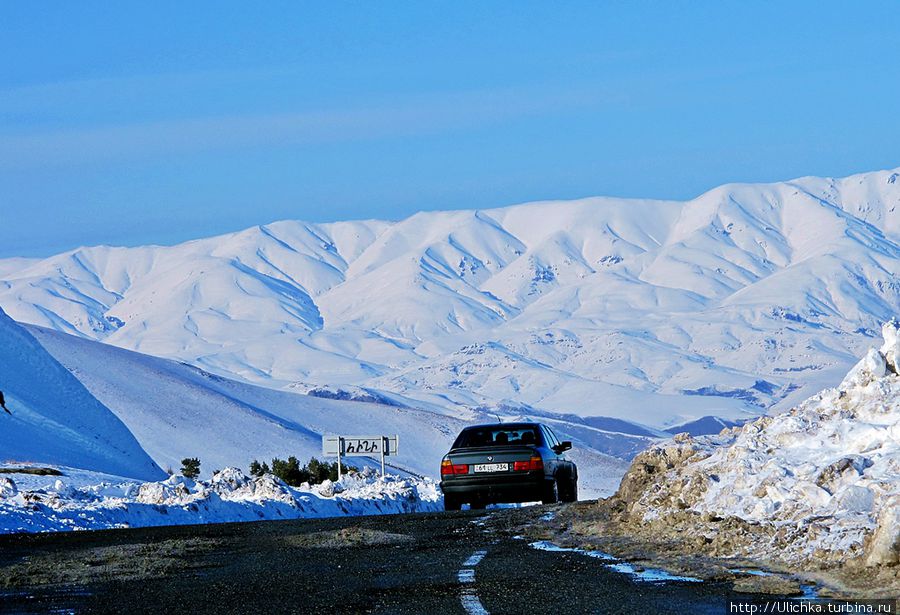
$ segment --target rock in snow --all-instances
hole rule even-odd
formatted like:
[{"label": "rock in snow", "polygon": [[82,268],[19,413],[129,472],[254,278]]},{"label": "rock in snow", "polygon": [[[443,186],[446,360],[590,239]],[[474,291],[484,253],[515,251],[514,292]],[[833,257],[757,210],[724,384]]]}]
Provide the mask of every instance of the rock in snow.
[{"label": "rock in snow", "polygon": [[704,544],[714,555],[759,557],[795,563],[810,562],[826,566],[855,561],[869,565],[900,564],[900,385],[897,323],[896,319],[883,325],[884,346],[869,351],[837,388],[828,389],[783,414],[762,417],[739,428],[726,429],[716,436],[693,438],[685,434],[638,455],[615,497],[622,501],[631,522],[649,524],[662,534],[690,527],[705,534]]}]

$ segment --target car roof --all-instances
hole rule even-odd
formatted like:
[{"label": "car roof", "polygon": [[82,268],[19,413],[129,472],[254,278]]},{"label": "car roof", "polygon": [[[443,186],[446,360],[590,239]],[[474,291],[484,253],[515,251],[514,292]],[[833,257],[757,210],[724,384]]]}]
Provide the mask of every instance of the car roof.
[{"label": "car roof", "polygon": [[542,425],[541,423],[533,422],[518,422],[514,423],[493,423],[474,425],[466,427],[462,430],[464,431],[487,428],[493,428],[516,429],[530,427],[538,427]]}]

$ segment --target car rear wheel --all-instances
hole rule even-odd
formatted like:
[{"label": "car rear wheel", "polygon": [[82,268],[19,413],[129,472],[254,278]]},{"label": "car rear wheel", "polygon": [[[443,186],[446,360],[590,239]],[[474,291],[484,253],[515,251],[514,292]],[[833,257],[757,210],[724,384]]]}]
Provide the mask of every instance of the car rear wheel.
[{"label": "car rear wheel", "polygon": [[461,510],[462,502],[455,496],[445,494],[444,499],[444,510],[446,511]]},{"label": "car rear wheel", "polygon": [[542,504],[550,504],[558,502],[559,498],[559,492],[556,478],[550,481],[547,481],[544,487],[544,492],[542,498]]},{"label": "car rear wheel", "polygon": [[577,501],[578,497],[577,477],[573,477],[568,480],[566,486],[565,491],[560,493],[561,497],[561,501],[566,502],[573,502]]}]

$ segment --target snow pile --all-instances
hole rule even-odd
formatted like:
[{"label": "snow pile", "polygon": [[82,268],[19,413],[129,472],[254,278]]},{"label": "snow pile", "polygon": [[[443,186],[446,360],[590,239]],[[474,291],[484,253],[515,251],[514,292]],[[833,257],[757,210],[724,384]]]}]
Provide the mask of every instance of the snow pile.
[{"label": "snow pile", "polygon": [[84,472],[72,471],[76,480],[64,482],[54,477],[54,482],[40,486],[41,481],[32,477],[24,478],[19,486],[11,477],[0,477],[0,533],[37,532],[246,521],[434,511],[442,509],[440,491],[431,479],[410,479],[390,475],[382,479],[370,471],[347,477],[336,483],[326,481],[320,485],[291,487],[269,473],[261,477],[249,477],[236,468],[227,468],[214,474],[210,481],[196,481],[175,475],[158,482],[102,482],[92,485],[84,484]]},{"label": "snow pile", "polygon": [[[685,433],[638,456],[616,495],[624,501],[633,523],[649,523],[663,531],[691,525],[709,530],[703,540],[722,555],[776,555],[789,561],[814,560],[839,562],[861,557],[867,565],[900,564],[900,368],[900,336],[896,320],[883,325],[884,344],[880,350],[871,350],[850,372],[839,387],[822,392],[784,414],[763,417],[740,428],[724,429],[719,435],[693,439]],[[768,540],[759,541],[761,532]]]}]

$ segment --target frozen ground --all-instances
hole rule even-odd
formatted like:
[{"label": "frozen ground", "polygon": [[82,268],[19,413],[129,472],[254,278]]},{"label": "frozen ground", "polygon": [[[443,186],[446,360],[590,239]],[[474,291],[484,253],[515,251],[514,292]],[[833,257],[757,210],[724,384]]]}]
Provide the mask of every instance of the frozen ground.
[{"label": "frozen ground", "polygon": [[[229,466],[246,468],[252,459],[266,460],[293,455],[304,461],[320,454],[322,434],[399,434],[400,440],[399,455],[388,457],[387,464],[396,473],[437,478],[440,459],[465,424],[518,419],[529,415],[516,408],[488,412],[447,407],[402,399],[369,401],[350,401],[262,387],[219,377],[190,366],[31,326],[28,331],[55,357],[81,380],[90,392],[126,425],[147,453],[162,468],[178,469],[183,457],[200,457],[202,477],[209,478],[211,471]],[[582,467],[580,491],[584,498],[607,496],[615,491],[628,463],[605,452],[628,455],[665,434],[631,429],[638,435],[620,432],[629,426],[612,426],[602,429],[581,423],[577,417],[538,417],[551,423],[560,435],[576,443],[571,457]],[[377,466],[377,460],[355,457],[347,462],[361,466]],[[362,400],[372,399],[360,393]]]},{"label": "frozen ground", "polygon": [[[852,380],[782,416],[776,413],[841,378],[900,305],[900,174],[880,171],[837,180],[809,178],[775,184],[722,186],[686,203],[607,199],[538,203],[485,211],[431,212],[393,223],[371,221],[313,225],[288,221],[170,247],[84,248],[51,258],[0,261],[0,305],[28,326],[20,326],[0,311],[0,383],[14,414],[0,414],[0,462],[54,464],[146,481],[159,480],[184,457],[200,457],[206,481],[217,468],[244,467],[254,458],[317,455],[325,433],[400,433],[401,453],[388,461],[401,476],[436,476],[439,459],[463,424],[538,417],[575,443],[583,497],[611,494],[632,455],[681,427],[696,434],[774,411],[775,415],[733,432],[732,453],[742,466],[701,475],[689,484],[700,493],[685,506],[695,511],[725,501],[728,513],[748,524],[768,518],[796,522],[829,549],[853,548],[881,523],[875,511],[894,510],[888,486],[897,464],[888,450],[864,448],[865,439],[896,431],[868,400],[890,392],[889,375],[864,385]],[[714,457],[713,440],[691,443],[681,439],[671,450]],[[814,514],[831,514],[828,507],[852,511],[835,519],[836,530],[819,528]],[[750,475],[772,479],[748,498],[741,481]],[[851,415],[828,415],[837,406]],[[800,428],[801,442],[789,439]]]}]

